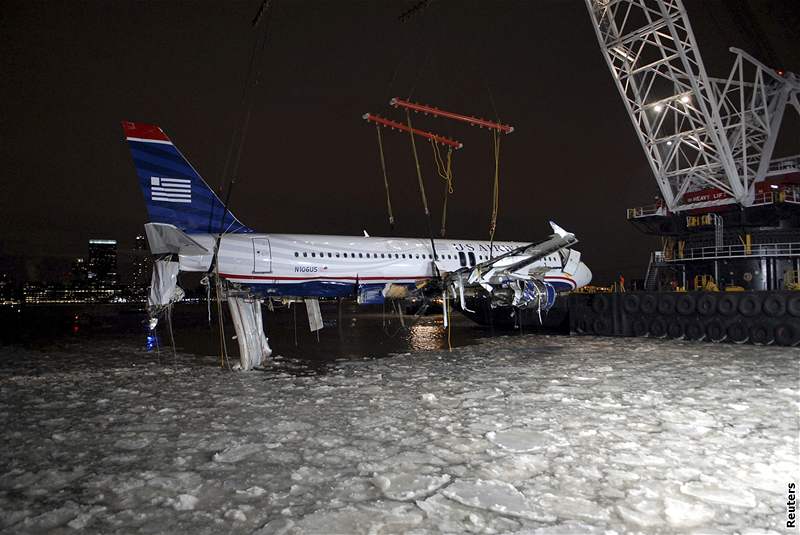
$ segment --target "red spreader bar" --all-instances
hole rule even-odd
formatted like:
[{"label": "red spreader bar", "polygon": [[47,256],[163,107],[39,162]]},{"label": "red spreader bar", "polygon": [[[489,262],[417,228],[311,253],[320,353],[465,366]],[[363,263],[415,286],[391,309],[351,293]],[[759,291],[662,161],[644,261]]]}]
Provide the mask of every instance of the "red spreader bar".
[{"label": "red spreader bar", "polygon": [[446,111],[433,107],[411,102],[395,97],[390,100],[390,105],[395,107],[408,109],[413,111],[456,120],[468,123],[471,125],[497,130],[502,132],[508,134],[515,130],[512,126],[494,122],[475,117],[458,114]]},{"label": "red spreader bar", "polygon": [[454,148],[457,150],[463,147],[463,143],[425,131],[414,128],[410,128],[406,125],[368,113],[365,113],[362,117],[369,122],[372,122],[378,125],[411,133],[431,140],[436,143],[449,146]]}]

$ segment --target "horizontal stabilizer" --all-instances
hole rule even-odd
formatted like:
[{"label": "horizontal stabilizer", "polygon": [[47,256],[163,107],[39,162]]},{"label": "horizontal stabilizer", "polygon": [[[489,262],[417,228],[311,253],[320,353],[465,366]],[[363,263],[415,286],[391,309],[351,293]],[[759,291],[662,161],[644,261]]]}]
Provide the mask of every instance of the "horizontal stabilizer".
[{"label": "horizontal stabilizer", "polygon": [[554,233],[558,236],[562,238],[573,234],[568,232],[562,228],[552,221],[549,222],[549,223]]},{"label": "horizontal stabilizer", "polygon": [[212,253],[181,230],[173,225],[162,223],[147,223],[145,226],[145,231],[152,255],[153,254],[207,255]]}]

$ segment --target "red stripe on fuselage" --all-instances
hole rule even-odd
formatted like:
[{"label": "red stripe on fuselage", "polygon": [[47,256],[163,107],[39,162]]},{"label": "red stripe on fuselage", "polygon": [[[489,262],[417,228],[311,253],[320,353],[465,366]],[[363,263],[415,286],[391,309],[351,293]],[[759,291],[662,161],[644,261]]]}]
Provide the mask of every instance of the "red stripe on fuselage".
[{"label": "red stripe on fuselage", "polygon": [[574,287],[577,287],[577,283],[572,279],[568,277],[554,276],[545,276],[545,280],[551,280],[555,279],[556,280],[565,281],[569,283]]},{"label": "red stripe on fuselage", "polygon": [[[334,276],[323,276],[303,277],[281,276],[245,275],[219,273],[223,277],[233,279],[258,280],[272,280],[279,281],[284,280],[288,281],[311,280],[331,280],[374,281],[409,280],[418,280],[432,278],[428,276],[405,276],[383,277],[374,276],[368,277]],[[564,281],[570,284],[574,287],[577,287],[576,281],[568,277],[554,276],[546,276],[544,280],[553,280]]]},{"label": "red stripe on fuselage", "polygon": [[429,276],[404,276],[382,277],[373,276],[367,277],[343,276],[315,276],[309,277],[273,276],[251,275],[244,275],[220,273],[221,277],[236,279],[259,280],[348,280],[357,280],[361,281],[378,280],[382,281],[399,280],[415,280],[432,278]]}]

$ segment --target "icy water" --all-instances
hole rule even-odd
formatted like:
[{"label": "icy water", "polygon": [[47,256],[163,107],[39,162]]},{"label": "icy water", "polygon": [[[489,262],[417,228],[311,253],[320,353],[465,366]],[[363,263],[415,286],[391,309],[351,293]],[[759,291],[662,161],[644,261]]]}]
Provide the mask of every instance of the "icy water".
[{"label": "icy water", "polygon": [[[442,315],[405,316],[401,319],[387,308],[344,305],[340,313],[336,303],[327,302],[321,305],[324,327],[318,334],[310,332],[305,308],[302,304],[291,309],[281,308],[264,314],[265,329],[274,350],[282,356],[303,361],[301,364],[314,369],[334,360],[374,358],[402,352],[443,349],[448,348],[448,333],[442,327]],[[20,345],[40,349],[55,345],[121,340],[171,356],[172,344],[166,322],[162,320],[153,334],[146,327],[146,313],[133,306],[85,306],[31,307],[19,313],[0,308],[0,345]],[[173,334],[177,350],[199,356],[221,355],[219,328],[215,309],[212,309],[209,323],[207,305],[178,304],[173,313]],[[458,314],[454,314],[449,343],[455,347],[472,344],[484,338],[509,332],[480,326]],[[226,312],[224,316],[224,332],[227,349],[232,361],[238,361],[238,345],[233,337],[235,333]]]},{"label": "icy water", "polygon": [[266,370],[240,374],[215,367],[216,357],[180,352],[174,362],[144,351],[134,338],[66,341],[48,348],[3,347],[0,369],[0,424],[3,429],[0,478],[0,528],[6,533],[252,533],[256,534],[511,533],[540,534],[633,533],[754,534],[798,532],[786,528],[788,484],[798,481],[799,351],[795,349],[622,339],[580,338],[531,335],[493,338],[450,351],[420,351],[376,359],[328,362],[323,373],[299,374],[282,359]]}]

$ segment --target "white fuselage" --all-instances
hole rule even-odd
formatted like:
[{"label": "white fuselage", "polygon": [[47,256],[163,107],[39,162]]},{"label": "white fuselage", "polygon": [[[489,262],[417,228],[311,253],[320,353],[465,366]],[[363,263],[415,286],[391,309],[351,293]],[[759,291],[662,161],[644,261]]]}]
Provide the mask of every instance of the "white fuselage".
[{"label": "white fuselage", "polygon": [[[361,287],[391,284],[410,284],[433,277],[433,251],[429,239],[287,234],[248,234],[223,234],[218,255],[219,275],[227,280],[247,286],[268,295],[303,297],[330,297],[351,295]],[[520,242],[494,242],[491,255],[489,241],[446,239],[435,239],[437,267],[441,274],[476,265],[525,245]],[[564,272],[562,254],[556,252],[522,268],[517,274],[526,276],[533,270],[543,274],[544,280],[560,291],[567,291],[589,284],[592,272],[581,262],[572,274]],[[181,255],[181,269],[185,271],[206,271],[211,263],[211,255],[185,256]],[[214,250],[216,236],[206,234],[190,236],[209,250]],[[510,256],[497,262],[494,267],[512,265],[524,256]]]}]

